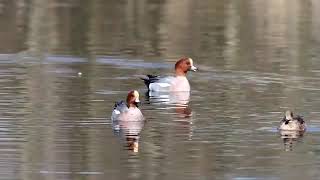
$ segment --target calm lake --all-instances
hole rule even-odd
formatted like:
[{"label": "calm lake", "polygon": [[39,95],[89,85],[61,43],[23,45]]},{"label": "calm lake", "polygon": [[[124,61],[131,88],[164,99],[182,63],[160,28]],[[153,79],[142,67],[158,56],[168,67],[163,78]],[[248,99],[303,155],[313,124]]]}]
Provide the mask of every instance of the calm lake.
[{"label": "calm lake", "polygon": [[[73,180],[83,179],[94,180],[181,180],[207,180],[211,179],[242,180],[318,179],[320,175],[320,41],[320,0],[134,0],[1,0],[0,8],[0,179],[42,180],[46,179]],[[173,75],[174,62],[184,56],[192,58],[200,71],[187,73],[191,88],[191,94],[163,94],[150,97],[145,86],[138,76],[145,74]],[[119,132],[113,131],[110,117],[115,101],[125,99],[128,91],[134,89],[140,91],[141,109],[147,121],[143,124],[134,124],[140,133],[136,138],[137,148],[134,152],[127,147],[130,141]],[[296,134],[282,135],[276,130],[287,108],[303,116],[307,124],[307,131],[302,135]]]}]

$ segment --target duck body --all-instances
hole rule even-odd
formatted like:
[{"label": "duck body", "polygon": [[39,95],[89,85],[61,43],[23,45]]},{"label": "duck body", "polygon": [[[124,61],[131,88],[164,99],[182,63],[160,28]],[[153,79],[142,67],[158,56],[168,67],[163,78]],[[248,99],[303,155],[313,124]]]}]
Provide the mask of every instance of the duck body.
[{"label": "duck body", "polygon": [[291,111],[287,111],[284,117],[281,121],[280,123],[279,130],[284,131],[299,131],[304,132],[306,129],[306,124],[302,117],[298,115],[297,116],[293,116],[293,113]]},{"label": "duck body", "polygon": [[146,87],[147,86],[149,91],[160,92],[167,92],[186,91],[190,91],[190,85],[188,79],[184,76],[167,76],[163,77],[151,75],[147,75],[147,78],[143,79],[145,80]]},{"label": "duck body", "polygon": [[[112,124],[114,130],[120,130],[121,128],[128,129],[141,129],[140,127],[136,127],[135,123],[126,123],[128,122],[132,122],[143,121],[144,117],[142,113],[138,107],[137,103],[141,101],[138,100],[139,95],[137,91],[130,91],[128,95],[126,103],[125,101],[119,101],[115,103],[114,108],[112,112],[111,118]],[[129,125],[131,124],[135,125],[133,126]]]}]

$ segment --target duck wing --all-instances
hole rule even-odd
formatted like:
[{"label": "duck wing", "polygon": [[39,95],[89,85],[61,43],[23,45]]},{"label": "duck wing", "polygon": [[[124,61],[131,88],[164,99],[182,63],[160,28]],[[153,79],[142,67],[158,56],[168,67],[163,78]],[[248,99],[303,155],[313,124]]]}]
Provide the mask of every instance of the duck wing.
[{"label": "duck wing", "polygon": [[140,78],[141,79],[142,79],[147,87],[149,87],[149,84],[159,81],[161,78],[160,76],[154,75],[147,75]]},{"label": "duck wing", "polygon": [[302,116],[298,115],[295,117],[293,118],[296,119],[299,123],[304,124],[305,122]]},{"label": "duck wing", "polygon": [[128,110],[128,108],[125,102],[126,101],[117,101],[119,102],[115,102],[114,108],[112,112],[112,116],[111,117],[112,121],[118,120],[119,117],[121,113],[122,113]]},{"label": "duck wing", "polygon": [[115,102],[114,106],[114,110],[117,110],[121,113],[127,111],[128,109],[126,102],[122,100],[122,101]]},{"label": "duck wing", "polygon": [[123,112],[128,111],[128,108],[125,102],[126,101],[117,101],[119,102],[115,102],[113,111],[112,112],[111,118],[112,124],[113,129],[117,131],[120,130],[119,121],[120,117]]}]

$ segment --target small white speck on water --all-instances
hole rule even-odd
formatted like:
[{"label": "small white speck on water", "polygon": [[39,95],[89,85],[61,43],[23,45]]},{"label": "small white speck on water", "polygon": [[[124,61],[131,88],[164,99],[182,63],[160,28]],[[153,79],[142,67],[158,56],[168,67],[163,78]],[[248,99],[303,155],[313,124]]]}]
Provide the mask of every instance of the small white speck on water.
[{"label": "small white speck on water", "polygon": [[78,72],[78,76],[81,77],[82,76],[82,72]]}]

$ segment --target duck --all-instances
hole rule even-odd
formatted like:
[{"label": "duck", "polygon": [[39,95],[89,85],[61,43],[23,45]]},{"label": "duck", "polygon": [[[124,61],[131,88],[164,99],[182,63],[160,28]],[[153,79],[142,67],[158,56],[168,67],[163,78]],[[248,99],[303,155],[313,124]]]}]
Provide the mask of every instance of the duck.
[{"label": "duck", "polygon": [[296,115],[298,116],[293,116],[293,112],[289,110],[288,109],[285,113],[285,115],[282,120],[281,119],[280,125],[278,129],[281,131],[295,131],[304,132],[306,129],[306,127],[304,119],[303,120],[302,116]]},{"label": "duck", "polygon": [[186,76],[188,71],[193,71],[195,72],[199,69],[193,65],[193,59],[192,59],[188,57],[184,57],[180,59],[175,63],[175,76],[163,76],[165,77],[154,75],[148,75],[141,77],[147,87],[149,91],[164,92],[179,92],[183,91],[188,92],[190,91],[190,85],[188,80]]},{"label": "duck", "polygon": [[144,117],[141,111],[138,107],[140,102],[139,97],[139,92],[136,90],[131,90],[133,91],[129,91],[127,97],[126,101],[122,100],[115,103],[112,113],[111,117],[112,125],[114,130],[120,130],[122,126],[123,127],[132,131],[137,131],[137,133],[139,133],[142,127],[140,127],[139,122],[137,126],[134,122],[144,121]]}]

